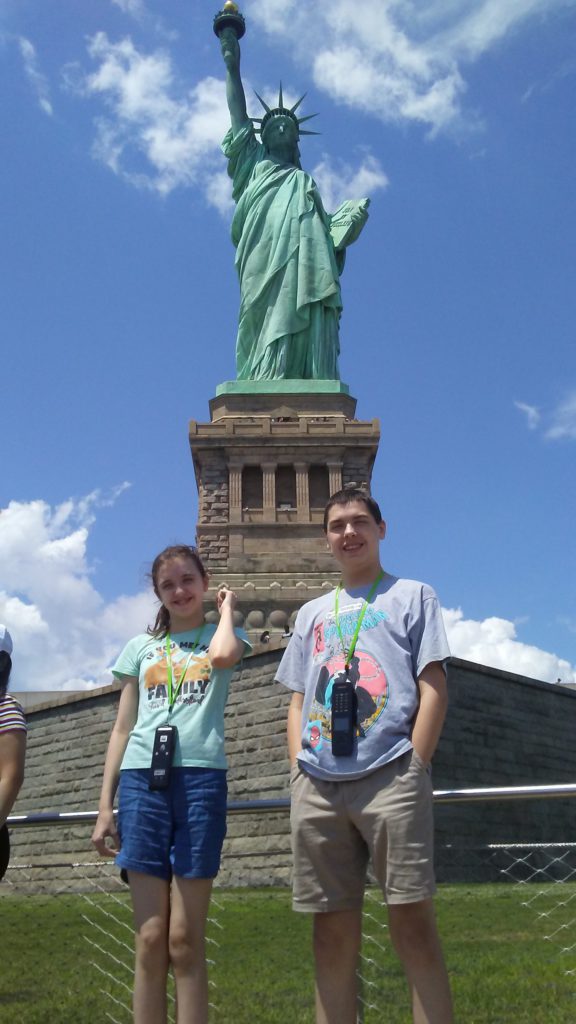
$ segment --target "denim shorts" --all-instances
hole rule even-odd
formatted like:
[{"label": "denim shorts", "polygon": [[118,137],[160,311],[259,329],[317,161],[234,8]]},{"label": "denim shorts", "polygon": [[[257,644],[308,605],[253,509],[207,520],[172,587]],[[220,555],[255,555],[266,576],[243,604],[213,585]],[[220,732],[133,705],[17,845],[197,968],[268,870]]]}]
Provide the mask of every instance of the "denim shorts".
[{"label": "denim shorts", "polygon": [[225,770],[199,767],[172,768],[169,788],[161,791],[150,791],[148,783],[150,769],[127,769],[120,772],[118,811],[118,830],[121,842],[121,848],[115,862],[121,869],[140,872],[169,880],[173,874],[185,878],[214,878],[219,870],[222,847],[226,832],[227,783]]}]

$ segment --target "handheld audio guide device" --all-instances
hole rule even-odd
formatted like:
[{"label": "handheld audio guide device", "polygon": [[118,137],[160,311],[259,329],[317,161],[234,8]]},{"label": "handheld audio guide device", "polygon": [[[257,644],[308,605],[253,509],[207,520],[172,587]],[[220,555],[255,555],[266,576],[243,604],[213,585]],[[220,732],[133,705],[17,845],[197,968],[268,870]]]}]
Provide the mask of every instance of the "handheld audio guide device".
[{"label": "handheld audio guide device", "polygon": [[149,775],[149,790],[163,790],[168,787],[176,743],[177,729],[171,724],[157,727],[155,734],[152,757]]},{"label": "handheld audio guide device", "polygon": [[346,674],[342,678],[336,679],[333,685],[331,703],[332,752],[333,756],[350,756],[353,752],[357,726],[358,701],[355,686]]}]

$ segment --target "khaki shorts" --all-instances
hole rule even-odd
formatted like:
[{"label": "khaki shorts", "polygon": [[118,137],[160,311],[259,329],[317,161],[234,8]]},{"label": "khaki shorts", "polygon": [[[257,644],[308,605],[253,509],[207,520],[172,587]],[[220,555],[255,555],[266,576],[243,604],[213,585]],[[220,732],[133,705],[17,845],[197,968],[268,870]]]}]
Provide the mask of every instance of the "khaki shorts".
[{"label": "khaki shorts", "polygon": [[382,767],[360,779],[345,781],[329,781],[312,776],[297,765],[291,772],[291,821],[294,864],[293,885],[293,908],[298,911],[317,912],[361,909],[369,861],[388,904],[414,903],[429,898],[434,894],[432,785],[430,775],[422,760],[413,749]]}]

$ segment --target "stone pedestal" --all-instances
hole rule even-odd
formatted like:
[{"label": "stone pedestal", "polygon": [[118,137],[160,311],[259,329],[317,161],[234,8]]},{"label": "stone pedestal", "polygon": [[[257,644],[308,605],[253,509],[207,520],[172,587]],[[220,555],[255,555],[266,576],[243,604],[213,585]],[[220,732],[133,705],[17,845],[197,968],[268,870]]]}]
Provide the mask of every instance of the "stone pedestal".
[{"label": "stone pedestal", "polygon": [[306,601],[333,587],[340,576],[328,551],[322,525],[324,505],[331,493],[352,482],[369,488],[379,440],[379,421],[359,421],[354,418],[356,402],[340,382],[318,382],[326,389],[308,390],[315,382],[298,382],[299,390],[286,390],[289,382],[271,382],[274,391],[263,382],[252,383],[236,382],[221,386],[210,404],[210,423],[190,422],[190,443],[199,495],[198,548],[211,577],[211,592],[224,582],[239,594],[238,621],[256,641],[264,634],[290,633],[297,610]]}]

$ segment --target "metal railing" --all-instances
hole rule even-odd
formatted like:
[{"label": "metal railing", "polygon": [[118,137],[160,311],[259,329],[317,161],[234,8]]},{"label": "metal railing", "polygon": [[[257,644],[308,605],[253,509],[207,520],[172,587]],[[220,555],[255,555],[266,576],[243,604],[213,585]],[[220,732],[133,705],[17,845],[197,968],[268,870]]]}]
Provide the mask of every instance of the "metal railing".
[{"label": "metal railing", "polygon": [[[557,784],[553,785],[502,787],[495,787],[433,790],[434,803],[439,805],[478,802],[500,802],[505,800],[518,801],[526,800],[576,797],[576,784]],[[98,811],[72,811],[70,812],[37,812],[11,815],[7,820],[9,828],[70,823],[85,823],[96,822]],[[269,799],[229,801],[227,807],[228,814],[263,813],[270,811],[285,811],[290,809],[290,798],[272,798]]]}]

